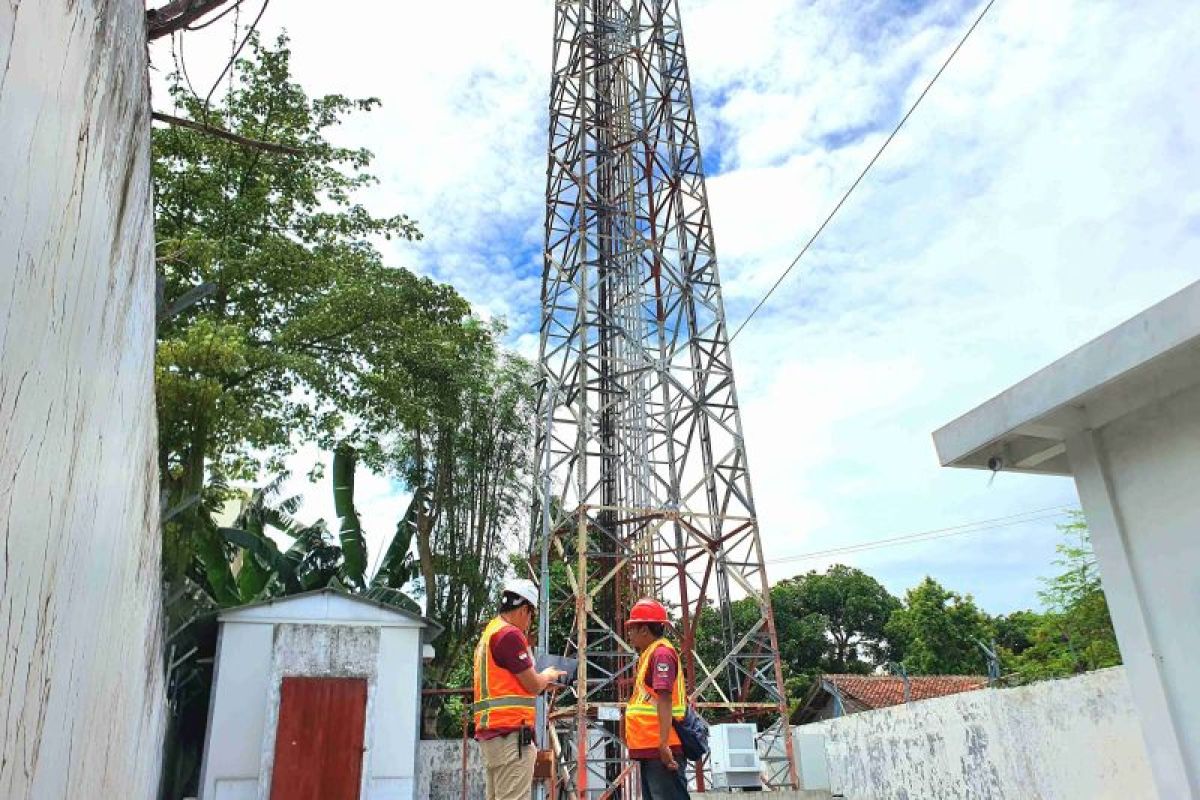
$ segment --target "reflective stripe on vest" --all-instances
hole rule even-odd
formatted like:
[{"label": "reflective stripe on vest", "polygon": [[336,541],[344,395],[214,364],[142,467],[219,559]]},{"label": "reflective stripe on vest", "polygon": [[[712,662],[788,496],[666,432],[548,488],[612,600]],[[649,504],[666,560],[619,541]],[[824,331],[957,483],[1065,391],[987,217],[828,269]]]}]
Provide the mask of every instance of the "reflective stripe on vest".
[{"label": "reflective stripe on vest", "polygon": [[478,711],[489,709],[511,707],[523,707],[536,708],[536,698],[532,697],[505,697],[503,698],[494,698],[472,703],[472,709]]},{"label": "reflective stripe on vest", "polygon": [[[672,689],[672,718],[681,721],[686,713],[686,696],[682,665],[679,661],[677,651],[669,641],[663,637],[640,653],[633,694],[626,708],[625,727],[625,745],[632,750],[657,750],[659,743],[659,725],[657,715],[657,694],[646,686],[646,677],[652,654],[661,646],[667,646],[677,657],[677,666],[675,679]],[[682,744],[672,725],[668,737],[668,744],[676,747]]]},{"label": "reflective stripe on vest", "polygon": [[503,728],[519,728],[522,724],[533,727],[535,719],[535,697],[523,688],[514,673],[495,662],[490,647],[492,637],[512,626],[497,616],[486,626],[476,648],[474,660],[474,700],[472,708],[476,730]]}]

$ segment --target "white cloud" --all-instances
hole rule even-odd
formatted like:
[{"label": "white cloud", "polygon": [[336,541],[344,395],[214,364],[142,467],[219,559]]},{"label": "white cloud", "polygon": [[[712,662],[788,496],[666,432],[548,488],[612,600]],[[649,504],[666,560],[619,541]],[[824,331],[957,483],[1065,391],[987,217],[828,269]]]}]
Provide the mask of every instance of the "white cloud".
[{"label": "white cloud", "polygon": [[[1073,348],[1200,276],[1199,128],[1194,100],[1200,73],[1200,9],[1164,1],[1007,0],[997,3],[881,161],[771,302],[734,345],[766,552],[772,558],[1075,501],[1069,480],[960,473],[937,467],[929,432]],[[511,320],[514,343],[528,355],[536,346],[552,5],[548,0],[422,4],[364,0],[336,13],[315,2],[272,5],[266,29],[286,25],[292,35],[297,77],[311,91],[381,96],[384,109],[345,125],[340,138],[375,150],[382,183],[367,198],[378,211],[405,211],[421,221],[427,240],[393,247],[395,261],[452,282],[479,308]],[[709,185],[730,321],[736,324],[788,263],[943,60],[980,6],[958,1],[848,3],[781,0],[681,0],[706,160],[716,168]],[[1034,602],[1035,575],[1047,572],[1055,538],[1048,522],[847,557],[901,590],[927,571],[997,611]],[[218,26],[187,45],[195,76],[228,48],[228,30]],[[380,488],[378,526],[390,533],[401,498]],[[772,569],[777,578],[810,565],[791,562]]]}]

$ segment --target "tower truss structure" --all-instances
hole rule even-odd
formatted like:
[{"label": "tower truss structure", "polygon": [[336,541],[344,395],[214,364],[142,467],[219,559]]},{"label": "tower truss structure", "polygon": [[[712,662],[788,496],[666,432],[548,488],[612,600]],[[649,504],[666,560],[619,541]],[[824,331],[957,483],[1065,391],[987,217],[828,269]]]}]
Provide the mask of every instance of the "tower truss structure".
[{"label": "tower truss structure", "polygon": [[544,703],[538,718],[556,754],[556,788],[574,797],[610,797],[635,778],[620,738],[620,714],[633,682],[637,654],[624,637],[623,619],[640,596],[656,597],[672,608],[689,695],[709,720],[753,720],[773,743],[770,782],[780,786],[796,784],[778,651],[733,374],[705,181],[677,0],[556,0],[542,306],[534,545],[543,580],[538,646],[581,659],[578,687]]}]

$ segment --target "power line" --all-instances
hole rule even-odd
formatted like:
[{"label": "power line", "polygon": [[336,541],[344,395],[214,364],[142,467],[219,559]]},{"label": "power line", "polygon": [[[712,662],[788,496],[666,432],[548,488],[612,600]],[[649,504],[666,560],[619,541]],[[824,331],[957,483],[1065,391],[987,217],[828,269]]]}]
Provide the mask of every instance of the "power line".
[{"label": "power line", "polygon": [[935,535],[928,535],[897,541],[878,543],[866,543],[796,556],[784,560],[809,560],[837,555],[843,555],[910,544],[923,543],[966,534],[978,533],[1028,523],[1061,518],[1065,514],[1062,512],[1026,518],[1004,523],[952,531]]},{"label": "power line", "polygon": [[788,266],[729,339],[731,343],[765,304],[828,225],[905,124],[993,5],[996,0],[989,0],[980,13],[910,108],[840,199],[815,232]]},{"label": "power line", "polygon": [[807,560],[888,547],[936,540],[966,534],[988,531],[1027,523],[1059,518],[1065,515],[1074,506],[1062,505],[953,526],[876,539],[841,547],[766,560],[766,564],[776,564]]},{"label": "power line", "polygon": [[270,0],[264,0],[259,12],[248,28],[244,37],[241,42],[232,53],[228,61],[204,99],[204,109],[203,116],[206,118],[212,96],[226,74],[235,64],[238,56],[256,30],[270,4]]}]

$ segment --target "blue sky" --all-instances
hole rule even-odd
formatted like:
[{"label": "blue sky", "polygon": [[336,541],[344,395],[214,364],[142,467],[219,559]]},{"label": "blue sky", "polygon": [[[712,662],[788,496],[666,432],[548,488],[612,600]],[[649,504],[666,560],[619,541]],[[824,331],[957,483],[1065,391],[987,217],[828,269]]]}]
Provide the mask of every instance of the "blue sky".
[{"label": "blue sky", "polygon": [[[950,471],[938,467],[929,435],[934,429],[1200,276],[1200,128],[1195,100],[1200,84],[1200,8],[1170,1],[1000,0],[880,162],[774,298],[733,345],[750,460],[768,560],[1076,502],[1070,480]],[[359,0],[353,13],[331,14],[323,3],[273,3],[263,27],[290,30],[298,79],[311,91],[380,96],[384,108],[343,126],[341,140],[375,150],[381,184],[364,197],[377,212],[404,211],[422,222],[424,242],[391,246],[394,262],[454,283],[484,314],[508,319],[514,346],[534,356],[538,303],[552,7],[550,0],[424,4]],[[983,4],[959,2],[792,2],[788,0],[681,0],[728,315],[737,324],[793,257],[935,71]],[[997,613],[1036,604],[1037,577],[1050,572],[1056,535],[1052,519],[985,532],[843,556],[900,594],[927,573]],[[392,529],[405,497],[385,479],[361,479],[363,519],[381,537]],[[230,31],[219,25],[188,40],[193,80],[227,53]],[[828,565],[828,559],[772,564],[773,579]],[[305,513],[329,515],[326,486],[311,489]],[[293,462],[300,474],[320,455],[305,450]]]}]

